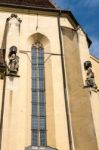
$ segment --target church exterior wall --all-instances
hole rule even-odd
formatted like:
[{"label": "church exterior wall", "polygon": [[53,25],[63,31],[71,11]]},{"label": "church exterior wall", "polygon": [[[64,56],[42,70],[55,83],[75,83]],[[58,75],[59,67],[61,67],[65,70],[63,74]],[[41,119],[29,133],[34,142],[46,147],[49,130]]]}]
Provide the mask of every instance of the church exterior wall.
[{"label": "church exterior wall", "polygon": [[[9,62],[8,56],[9,52],[9,48],[14,45],[18,47],[19,63],[19,71],[18,73],[20,77],[14,77],[13,81],[12,78],[7,76],[6,78],[5,97],[4,116],[2,138],[2,146],[1,150],[25,150],[25,148],[31,146],[31,104],[32,99],[31,88],[32,88],[31,81],[32,76],[31,75],[31,46],[38,40],[42,43],[44,47],[45,65],[45,87],[46,91],[45,95],[46,99],[46,110],[47,142],[47,146],[60,150],[70,150],[69,144],[69,140],[66,109],[65,106],[65,102],[63,82],[63,74],[61,58],[61,50],[59,34],[58,21],[57,16],[48,14],[46,15],[42,12],[38,12],[30,10],[26,10],[5,8],[0,7],[0,44],[1,48],[6,48],[6,57],[7,65]],[[67,29],[72,31],[72,33],[76,32],[76,37],[71,42],[67,44],[67,42],[70,42],[68,36],[66,37],[61,31],[62,39],[62,44],[64,53],[63,56],[65,68],[65,74],[67,81],[66,93],[68,90],[68,94],[67,101],[71,104],[68,105],[69,109],[69,115],[71,123],[70,125],[71,131],[72,144],[73,150],[97,150],[96,136],[99,144],[98,114],[98,95],[93,92],[91,96],[89,93],[89,89],[84,89],[86,77],[86,74],[84,68],[84,61],[91,60],[93,65],[93,69],[95,73],[96,79],[96,83],[99,87],[98,74],[98,69],[99,65],[95,61],[90,59],[87,40],[85,34],[81,29],[75,30],[69,19],[65,17],[60,17],[60,24],[63,29]],[[6,19],[11,16],[12,13],[17,14],[22,21],[20,25],[20,31],[15,20],[12,20],[12,25],[6,30]],[[0,92],[2,95],[3,86],[3,82],[4,81],[0,80]],[[0,96],[0,111],[1,113],[2,96]],[[7,38],[4,38],[6,34]],[[88,120],[86,116],[89,118]]]},{"label": "church exterior wall", "polygon": [[68,19],[69,18],[63,17],[61,19],[60,17],[60,22],[61,26],[69,28],[74,29],[73,25],[72,25]]},{"label": "church exterior wall", "polygon": [[[45,16],[41,15],[29,14],[18,14],[18,16],[22,21],[20,26],[20,30],[19,34],[16,26],[7,32],[6,48],[7,52],[6,53],[6,59],[9,63],[8,57],[9,49],[12,45],[16,45],[18,48],[18,54],[20,58],[19,68],[19,72],[20,78],[14,78],[12,82],[9,77],[6,77],[5,99],[4,116],[3,128],[2,145],[2,150],[6,150],[6,149],[10,150],[14,149],[15,150],[23,150],[27,147],[31,145],[31,53],[29,52],[27,57],[27,54],[22,52],[31,51],[31,47],[34,42],[32,35],[38,33],[47,37],[49,44],[47,44],[46,39],[44,40],[42,36],[41,41],[44,46],[45,50],[44,52],[49,53],[60,54],[60,49],[58,29],[57,17]],[[49,100],[46,104],[48,112],[46,112],[48,116],[47,121],[48,125],[47,126],[47,142],[48,146],[62,150],[69,150],[68,137],[65,104],[64,100],[63,85],[62,73],[61,64],[61,60],[60,56],[54,56],[52,55],[46,63],[45,65],[45,69],[46,87],[50,89],[45,92],[47,92],[46,101]],[[2,45],[2,41],[4,34],[6,19],[10,16],[12,12],[0,12],[0,22],[1,20],[0,28],[2,29],[0,33],[1,34],[0,39],[1,47]],[[50,56],[45,54],[45,60]],[[38,18],[38,27],[36,31],[37,23],[37,16]],[[50,85],[49,80],[53,83]],[[17,14],[17,11],[13,12]],[[50,99],[53,99],[52,103]]]},{"label": "church exterior wall", "polygon": [[[99,114],[98,116],[99,112],[99,93],[93,92],[93,90],[90,96],[91,98],[91,105],[92,109],[93,117],[95,128],[98,145],[98,149],[99,147]],[[92,56],[91,55],[90,59],[92,63],[92,66],[95,77],[95,81],[97,85],[97,86],[99,90],[99,60]]]},{"label": "church exterior wall", "polygon": [[69,29],[63,29],[63,34],[64,50],[65,62],[65,66],[67,82],[68,93],[70,113],[72,129],[74,142],[74,148],[77,150],[93,150],[98,149],[97,144],[97,142],[95,132],[93,119],[92,112],[91,104],[90,99],[90,94],[87,88],[85,90],[84,85],[82,75],[81,67],[80,58],[79,48],[77,40],[78,40],[77,32],[73,31]]}]

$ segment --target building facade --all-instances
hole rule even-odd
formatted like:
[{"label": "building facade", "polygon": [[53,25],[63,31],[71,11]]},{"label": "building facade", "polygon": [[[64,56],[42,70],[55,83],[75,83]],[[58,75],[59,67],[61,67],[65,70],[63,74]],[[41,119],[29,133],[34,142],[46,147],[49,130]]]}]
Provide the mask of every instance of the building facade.
[{"label": "building facade", "polygon": [[26,0],[22,1],[4,0],[0,2],[0,54],[0,150],[73,150],[99,150],[99,144],[99,95],[98,91],[99,83],[99,60],[89,54],[89,49],[91,42],[87,35],[78,23],[70,11],[58,9],[53,3],[48,0]]}]

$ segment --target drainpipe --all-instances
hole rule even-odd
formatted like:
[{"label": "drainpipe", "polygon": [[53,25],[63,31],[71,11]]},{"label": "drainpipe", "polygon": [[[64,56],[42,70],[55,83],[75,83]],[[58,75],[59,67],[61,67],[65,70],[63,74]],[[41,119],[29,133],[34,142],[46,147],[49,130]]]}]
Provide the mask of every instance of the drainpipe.
[{"label": "drainpipe", "polygon": [[66,111],[67,125],[68,130],[69,144],[70,150],[74,150],[73,149],[72,134],[71,131],[70,118],[69,113],[68,102],[66,88],[66,84],[65,69],[64,63],[63,50],[62,39],[61,32],[61,28],[60,21],[61,9],[57,18],[58,22],[58,26],[59,36],[60,43],[61,57],[62,68],[63,78],[64,93],[65,101],[65,107]]}]

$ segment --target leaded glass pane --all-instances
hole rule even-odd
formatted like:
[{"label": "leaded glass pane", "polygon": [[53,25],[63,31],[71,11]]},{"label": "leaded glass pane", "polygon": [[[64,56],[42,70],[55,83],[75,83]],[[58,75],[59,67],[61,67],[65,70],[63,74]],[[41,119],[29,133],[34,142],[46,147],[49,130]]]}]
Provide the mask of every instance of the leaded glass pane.
[{"label": "leaded glass pane", "polygon": [[40,145],[42,146],[46,146],[46,131],[40,131]]},{"label": "leaded glass pane", "polygon": [[34,146],[38,146],[38,131],[34,130],[32,132],[32,145]]},{"label": "leaded glass pane", "polygon": [[37,92],[32,92],[32,103],[37,103]]},{"label": "leaded glass pane", "polygon": [[36,78],[38,76],[37,69],[33,70],[32,71],[32,78]]},{"label": "leaded glass pane", "polygon": [[45,118],[46,117],[40,117],[40,129],[45,130],[45,120],[46,122]]},{"label": "leaded glass pane", "polygon": [[41,105],[43,104],[40,104],[40,116],[45,116],[45,104]]},{"label": "leaded glass pane", "polygon": [[43,66],[44,62],[44,58],[43,49],[41,48],[39,48],[38,55],[38,62],[39,66],[41,63]]},{"label": "leaded glass pane", "polygon": [[44,97],[44,92],[39,92],[39,101],[40,103],[44,103],[45,102]]},{"label": "leaded glass pane", "polygon": [[37,79],[35,78],[33,78],[32,83],[32,88],[33,90],[37,89]]},{"label": "leaded glass pane", "polygon": [[33,58],[32,60],[32,64],[36,64],[36,60],[37,62],[36,58]]},{"label": "leaded glass pane", "polygon": [[32,64],[32,74],[34,70],[37,70],[37,65]]},{"label": "leaded glass pane", "polygon": [[39,65],[39,69],[44,70],[44,63],[43,65]]},{"label": "leaded glass pane", "polygon": [[39,48],[38,53],[38,57],[39,57],[43,58],[44,56],[44,52],[42,48]]},{"label": "leaded glass pane", "polygon": [[37,52],[35,48],[33,48],[32,51],[32,62],[33,66],[35,64],[37,64]]},{"label": "leaded glass pane", "polygon": [[38,116],[37,115],[37,104],[33,104],[32,107],[32,115]]},{"label": "leaded glass pane", "polygon": [[43,61],[44,61],[42,57],[39,57],[38,63],[39,65],[43,65]]},{"label": "leaded glass pane", "polygon": [[32,51],[32,58],[36,58],[37,52],[35,48],[33,48]]},{"label": "leaded glass pane", "polygon": [[32,129],[38,129],[38,117],[36,116],[31,116],[33,117],[32,120]]},{"label": "leaded glass pane", "polygon": [[39,80],[39,88],[40,90],[44,90],[44,80],[42,79],[43,80]]},{"label": "leaded glass pane", "polygon": [[40,66],[39,73],[39,78],[44,80],[44,68],[41,68]]}]

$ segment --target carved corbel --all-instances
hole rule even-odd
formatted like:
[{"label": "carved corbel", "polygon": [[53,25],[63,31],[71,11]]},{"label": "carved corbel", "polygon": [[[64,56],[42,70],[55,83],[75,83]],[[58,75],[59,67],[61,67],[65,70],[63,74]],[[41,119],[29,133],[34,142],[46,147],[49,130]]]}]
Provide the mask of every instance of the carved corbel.
[{"label": "carved corbel", "polygon": [[9,25],[10,28],[11,24],[13,24],[13,20],[15,24],[19,29],[19,33],[20,31],[20,27],[22,20],[16,15],[18,14],[11,14],[11,15],[8,19],[7,17],[7,21],[6,19],[8,25]]},{"label": "carved corbel", "polygon": [[8,19],[7,17],[7,21],[9,21],[13,18],[16,18],[19,23],[23,22],[22,21],[17,15],[18,14],[11,14],[11,15]]}]

